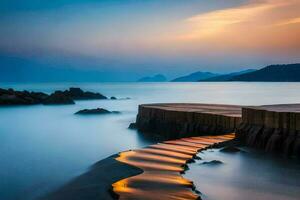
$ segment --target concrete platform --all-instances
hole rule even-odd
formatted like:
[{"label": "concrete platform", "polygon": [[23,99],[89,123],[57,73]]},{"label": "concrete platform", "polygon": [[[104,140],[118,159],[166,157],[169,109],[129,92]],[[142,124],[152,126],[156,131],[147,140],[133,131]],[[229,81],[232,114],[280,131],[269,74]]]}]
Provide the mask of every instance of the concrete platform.
[{"label": "concrete platform", "polygon": [[274,105],[252,106],[222,105],[214,104],[184,104],[180,103],[176,104],[147,104],[139,106],[139,111],[137,116],[136,125],[139,130],[143,132],[148,132],[163,138],[164,139],[173,139],[185,137],[207,135],[217,135],[235,132],[237,133],[237,137],[244,141],[247,145],[265,149],[266,151],[279,152],[288,155],[293,155],[300,156],[300,104],[288,104]]},{"label": "concrete platform", "polygon": [[241,122],[241,114],[242,110],[241,106],[231,105],[203,104],[173,104],[145,104],[139,106],[139,111],[137,116],[136,125],[139,130],[145,132],[149,132],[158,135],[164,139],[173,139],[192,136],[207,135],[219,135],[234,132]]},{"label": "concrete platform", "polygon": [[189,112],[198,113],[216,114],[221,115],[233,117],[241,117],[241,106],[234,105],[212,104],[203,104],[175,103],[167,103],[163,104],[144,104],[139,107],[142,108],[148,108],[159,109],[169,111]]},{"label": "concrete platform", "polygon": [[250,107],[246,107],[242,108],[242,122],[237,131],[237,137],[242,139],[247,145],[255,147],[264,149],[267,151],[281,153],[287,155],[295,156],[300,157],[300,104],[284,104],[280,105],[269,105]]},{"label": "concrete platform", "polygon": [[251,124],[256,125],[260,125],[269,128],[279,128],[291,130],[300,130],[300,104],[282,104],[280,105],[269,105],[250,107],[244,107],[242,110],[242,118],[243,123]]}]

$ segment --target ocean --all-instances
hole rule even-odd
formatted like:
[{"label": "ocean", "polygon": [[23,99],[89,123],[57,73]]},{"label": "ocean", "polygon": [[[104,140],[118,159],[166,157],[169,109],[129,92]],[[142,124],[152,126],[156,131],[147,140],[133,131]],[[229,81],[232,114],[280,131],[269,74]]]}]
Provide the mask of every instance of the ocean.
[{"label": "ocean", "polygon": [[[143,147],[156,142],[157,141],[133,130],[128,129],[128,125],[135,120],[139,104],[168,102],[213,103],[247,105],[281,104],[286,103],[300,103],[300,83],[261,83],[231,82],[205,83],[200,83],[29,83],[0,83],[0,88],[12,88],[18,90],[40,91],[50,93],[56,90],[64,90],[70,87],[78,87],[88,91],[99,92],[109,97],[114,96],[119,100],[88,100],[76,101],[75,105],[58,105],[46,106],[42,105],[1,107],[0,108],[0,199],[7,200],[31,200],[50,191],[54,190],[87,170],[91,165],[100,160],[121,151]],[[198,189],[206,195],[207,199],[214,199],[213,184],[201,185],[201,174],[198,170],[202,168],[198,163],[192,165],[191,170],[186,175],[197,183]],[[74,115],[79,109],[101,107],[113,111],[120,111],[122,114],[113,114],[98,116],[82,116]],[[237,164],[245,167],[249,159],[243,155],[225,157],[228,167],[231,162],[233,169]],[[299,190],[299,183],[296,187],[291,174],[299,174],[299,170],[293,173],[285,173],[292,178],[284,178],[286,186],[291,179],[291,184]],[[226,170],[215,170],[220,176],[225,173],[226,178],[234,177],[234,173],[226,174]],[[272,167],[282,169],[282,166],[272,163]],[[297,162],[287,160],[283,160],[297,166]],[[205,173],[207,180],[215,180],[209,177],[209,173]],[[240,181],[245,181],[246,176],[240,176]],[[236,188],[233,183],[230,192]],[[232,196],[226,199],[240,199]],[[251,162],[257,162],[251,156]],[[250,172],[241,170],[241,174]],[[264,163],[261,158],[257,163]],[[278,177],[278,171],[273,174]],[[218,153],[211,155],[218,156]],[[229,162],[230,158],[234,160]]]}]

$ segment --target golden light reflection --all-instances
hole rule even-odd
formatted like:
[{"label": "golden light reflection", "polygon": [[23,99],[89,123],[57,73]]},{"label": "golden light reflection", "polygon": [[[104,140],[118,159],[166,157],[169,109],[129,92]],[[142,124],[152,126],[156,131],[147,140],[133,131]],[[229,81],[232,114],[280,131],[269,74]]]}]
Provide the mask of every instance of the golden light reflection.
[{"label": "golden light reflection", "polygon": [[121,180],[113,184],[113,191],[119,195],[121,199],[131,199],[160,200],[171,199],[178,200],[182,199],[187,200],[194,200],[198,198],[196,194],[192,192],[193,183],[190,181],[182,177],[179,172],[183,171],[186,162],[197,153],[197,151],[209,146],[201,144],[209,141],[211,145],[215,142],[227,141],[234,138],[234,135],[227,135],[225,136],[212,136],[187,138],[169,141],[155,145],[139,150],[129,151],[120,153],[118,158],[116,160],[139,168],[144,171],[142,174]]},{"label": "golden light reflection", "polygon": [[161,163],[162,161],[166,163],[183,164],[185,163],[185,159],[181,159],[169,157],[169,156],[153,154],[151,153],[143,153],[142,151],[136,150],[137,154],[133,156],[130,157],[130,160],[144,160],[148,161],[149,160],[155,162],[155,161],[159,161]]},{"label": "golden light reflection", "polygon": [[184,146],[174,145],[170,144],[166,144],[160,143],[162,144],[152,145],[149,147],[155,148],[169,150],[177,152],[179,152],[193,155],[197,153],[197,150],[196,152],[195,148]]},{"label": "golden light reflection", "polygon": [[156,149],[168,150],[172,150],[174,152],[182,153],[190,155],[195,155],[193,154],[197,153],[194,149],[188,148],[190,149],[184,148],[179,147],[175,149],[176,148],[173,148],[177,146],[166,144],[155,144],[157,145],[152,145],[149,147]]},{"label": "golden light reflection", "polygon": [[186,159],[191,159],[193,156],[190,154],[188,154],[176,152],[166,150],[150,148],[145,148],[138,151],[145,152],[152,153],[152,154],[165,155],[170,157]]},{"label": "golden light reflection", "polygon": [[204,148],[208,145],[199,144],[199,143],[188,142],[181,140],[176,140],[172,141],[168,141],[164,143],[166,144],[169,144],[178,145],[192,147],[200,148]]}]

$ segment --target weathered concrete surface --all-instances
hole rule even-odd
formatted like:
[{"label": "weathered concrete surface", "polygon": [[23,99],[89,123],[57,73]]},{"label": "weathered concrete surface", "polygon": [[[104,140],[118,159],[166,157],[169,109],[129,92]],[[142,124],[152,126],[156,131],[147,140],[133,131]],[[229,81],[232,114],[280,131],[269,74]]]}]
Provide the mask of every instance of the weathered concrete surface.
[{"label": "weathered concrete surface", "polygon": [[202,104],[147,104],[139,106],[139,110],[136,122],[136,126],[140,131],[155,134],[165,139],[173,139],[193,136],[206,135],[215,135],[224,134],[237,131],[237,137],[246,143],[247,145],[261,148],[271,152],[278,152],[287,155],[300,156],[300,104],[265,105],[263,106],[249,106],[245,107],[230,105]]},{"label": "weathered concrete surface", "polygon": [[243,140],[248,145],[265,149],[267,151],[282,153],[286,155],[300,156],[300,104],[285,104],[281,105],[268,105],[262,106],[242,107],[242,122],[238,129],[237,133],[237,137]]},{"label": "weathered concrete surface", "polygon": [[200,104],[145,104],[139,106],[139,110],[136,121],[136,126],[140,131],[147,132],[159,135],[166,139],[173,139],[185,137],[204,135],[217,135],[234,132],[241,122],[241,107],[233,105]]}]

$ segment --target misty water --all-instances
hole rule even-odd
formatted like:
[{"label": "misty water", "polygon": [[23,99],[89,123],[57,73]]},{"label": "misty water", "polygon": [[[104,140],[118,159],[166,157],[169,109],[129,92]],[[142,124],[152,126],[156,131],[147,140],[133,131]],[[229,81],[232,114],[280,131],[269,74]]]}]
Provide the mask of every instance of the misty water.
[{"label": "misty water", "polygon": [[[202,159],[191,165],[189,171],[187,171],[185,177],[193,181],[197,189],[202,193],[201,196],[203,200],[271,200],[299,200],[300,194],[300,162],[296,160],[292,160],[276,155],[269,154],[257,150],[246,148],[241,148],[242,152],[232,153],[227,153],[220,151],[220,149],[207,150],[198,154]],[[210,161],[219,161],[222,163],[216,163],[214,164]]]},{"label": "misty water", "polygon": [[[89,91],[100,92],[109,97],[114,95],[121,100],[104,100],[76,101],[76,105],[50,106],[41,105],[29,106],[0,107],[0,199],[11,200],[21,200],[33,199],[64,184],[76,176],[86,171],[95,162],[121,151],[146,146],[156,141],[127,128],[130,122],[135,121],[138,105],[144,103],[175,102],[212,103],[254,105],[300,102],[300,83],[294,83],[92,83],[11,84],[0,84],[1,88],[13,88],[19,90],[41,91],[48,93],[58,90],[64,90],[71,86],[77,86]],[[239,193],[241,186],[235,183],[242,182],[252,186],[252,190],[257,190],[252,184],[256,184],[255,177],[260,177],[268,171],[268,177],[278,177],[277,181],[282,181],[286,188],[299,187],[299,183],[295,184],[293,176],[299,174],[299,168],[290,173],[289,168],[283,167],[271,157],[266,160],[250,156],[256,153],[245,154],[224,156],[225,165],[217,170],[210,168],[203,169],[201,165],[194,164],[186,176],[195,181],[198,188],[209,199],[216,199],[215,188],[219,185],[218,195],[229,192],[233,194],[248,195],[249,190]],[[101,107],[113,111],[120,111],[122,114],[115,114],[99,116],[79,116],[73,114],[81,109]],[[264,183],[269,190],[278,190],[278,184],[269,181]],[[296,161],[282,158],[284,163],[291,167],[298,166]],[[225,181],[229,188],[220,188]],[[278,173],[282,173],[285,177],[281,179]],[[264,167],[254,170],[261,165],[270,167]],[[212,184],[201,185],[205,181]],[[240,199],[231,197],[221,199]],[[224,182],[218,182],[217,176]],[[235,178],[236,182],[227,181]],[[216,153],[211,156],[221,156]],[[291,188],[284,191],[293,191]],[[255,171],[255,176],[250,174]],[[245,174],[240,176],[235,174]]]}]

